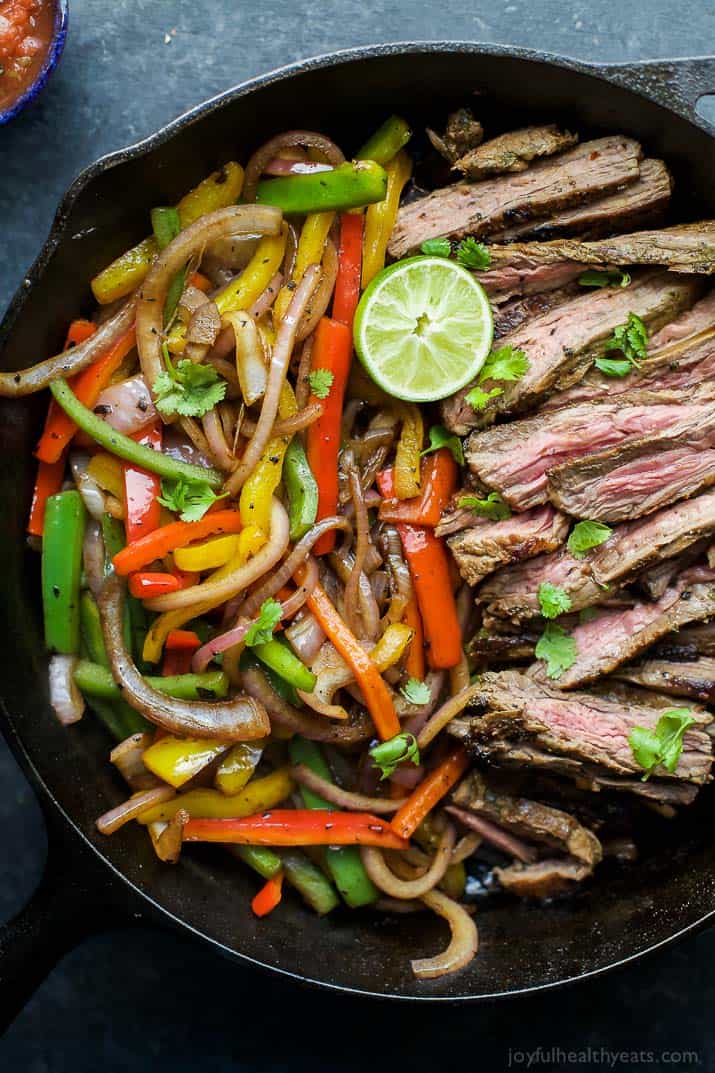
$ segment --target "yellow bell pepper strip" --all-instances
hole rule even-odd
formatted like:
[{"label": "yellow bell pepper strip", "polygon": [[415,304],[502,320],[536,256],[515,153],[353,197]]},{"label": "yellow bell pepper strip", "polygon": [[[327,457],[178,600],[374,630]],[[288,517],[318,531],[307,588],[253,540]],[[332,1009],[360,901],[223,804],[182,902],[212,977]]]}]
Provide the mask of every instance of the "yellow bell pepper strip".
[{"label": "yellow bell pepper strip", "polygon": [[253,778],[237,795],[227,796],[213,788],[197,788],[151,808],[138,817],[140,823],[145,824],[158,820],[168,821],[181,808],[185,809],[192,818],[209,818],[213,819],[245,817],[273,808],[288,797],[296,786],[287,768],[280,768],[261,778]]},{"label": "yellow bell pepper strip", "polygon": [[312,264],[321,264],[326,240],[335,217],[335,212],[325,212],[323,213],[310,213],[305,219],[299,238],[291,281],[283,286],[276,299],[273,308],[274,320],[282,320],[290,304],[295,287],[303,277],[307,268]]},{"label": "yellow bell pepper strip", "polygon": [[383,166],[387,165],[407,143],[412,135],[412,131],[406,121],[398,116],[392,115],[384,122],[355,155],[357,159],[367,159],[372,160]]},{"label": "yellow bell pepper strip", "polygon": [[[156,256],[158,248],[155,239],[152,235],[118,257],[91,281],[92,290],[97,301],[103,306],[129,294],[139,286],[148,272]],[[234,204],[239,198],[243,183],[243,169],[236,162],[231,162],[210,175],[182,198],[177,207],[182,228],[186,228],[203,214]]]},{"label": "yellow bell pepper strip", "polygon": [[408,154],[402,149],[385,168],[387,175],[387,188],[384,200],[369,206],[366,213],[362,270],[362,286],[364,290],[384,266],[386,251],[390,235],[394,227],[402,191],[411,174],[412,162]]},{"label": "yellow bell pepper strip", "polygon": [[50,651],[70,655],[78,653],[80,637],[80,579],[86,512],[79,492],[72,490],[55,494],[47,499],[41,564],[45,643]]},{"label": "yellow bell pepper strip", "polygon": [[224,565],[237,553],[240,538],[236,535],[214,537],[198,544],[192,544],[186,547],[176,549],[173,556],[175,565],[183,571],[198,573],[217,568]]},{"label": "yellow bell pepper strip", "polygon": [[223,758],[217,770],[214,781],[217,789],[227,796],[233,796],[240,792],[251,778],[261,758],[265,742],[260,740],[249,742],[239,742],[232,746]]},{"label": "yellow bell pepper strip", "polygon": [[350,667],[361,690],[370,715],[382,740],[388,740],[400,732],[400,726],[391,694],[374,663],[345,623],[319,583],[308,598],[307,605],[339,653]]},{"label": "yellow bell pepper strip", "polygon": [[387,177],[383,168],[372,160],[345,162],[329,171],[307,174],[300,174],[265,180],[258,183],[256,194],[256,203],[280,207],[285,214],[306,214],[333,210],[342,211],[379,202],[386,196]]},{"label": "yellow bell pepper strip", "polygon": [[108,492],[123,504],[124,502],[124,476],[122,464],[118,459],[106,452],[100,450],[90,459],[87,469],[88,476],[103,490]]},{"label": "yellow bell pepper strip", "polygon": [[420,408],[413,404],[403,404],[399,409],[402,420],[401,434],[396,448],[394,474],[394,485],[395,497],[400,500],[410,499],[419,496],[422,490],[421,477],[421,455],[424,439],[424,425]]},{"label": "yellow bell pepper strip", "polygon": [[[239,509],[244,526],[254,525],[267,534],[269,530],[272,497],[281,480],[284,455],[291,440],[291,436],[276,436],[268,441],[259,461],[242,488],[239,503]],[[290,385],[284,380],[280,395],[278,413],[281,420],[291,417],[298,411],[294,392]]]},{"label": "yellow bell pepper strip", "polygon": [[284,224],[280,234],[273,236],[265,236],[261,238],[253,256],[241,274],[215,296],[214,301],[221,315],[250,308],[257,299],[261,295],[280,268],[284,257],[287,239],[287,228]]},{"label": "yellow bell pepper strip", "polygon": [[221,755],[229,748],[228,744],[206,739],[184,739],[168,735],[161,738],[144,751],[142,758],[146,767],[165,782],[178,789],[192,778],[208,764]]},{"label": "yellow bell pepper strip", "polygon": [[[183,834],[184,841],[222,842],[226,843],[277,846],[339,845],[368,845],[385,849],[406,850],[410,843],[398,836],[385,820],[368,813],[295,809],[277,809],[248,817],[192,819],[186,824]],[[143,821],[143,815],[138,818]]]}]

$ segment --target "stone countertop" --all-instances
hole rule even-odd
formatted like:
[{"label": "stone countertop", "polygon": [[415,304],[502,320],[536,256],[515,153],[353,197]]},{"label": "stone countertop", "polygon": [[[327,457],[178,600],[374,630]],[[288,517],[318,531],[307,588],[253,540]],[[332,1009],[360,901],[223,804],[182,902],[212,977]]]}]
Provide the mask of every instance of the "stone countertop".
[{"label": "stone countertop", "polygon": [[[712,1024],[714,931],[707,932],[615,974],[542,997],[483,1008],[432,1009],[378,1004],[308,991],[225,962],[181,936],[143,929],[108,932],[85,942],[59,964],[0,1044],[1,1068],[23,1073],[161,1073],[226,1073],[230,1071],[393,1071],[403,1065],[413,1073],[528,1068],[548,1071],[574,1068],[674,1070],[715,1069]],[[405,0],[262,0],[114,0],[71,0],[69,37],[64,59],[38,104],[0,132],[0,218],[3,222],[3,270],[0,276],[0,310],[6,305],[46,235],[59,197],[76,173],[99,156],[145,136],[191,106],[244,79],[297,59],[344,47],[390,40],[466,39],[534,47],[596,62],[690,55],[715,51],[715,7],[706,0],[694,0],[684,9],[664,0],[625,4],[607,0],[514,0],[510,2]],[[0,739],[0,817],[4,834],[0,848],[0,919],[8,919],[28,897],[42,872],[44,833],[39,810],[4,743]]]}]

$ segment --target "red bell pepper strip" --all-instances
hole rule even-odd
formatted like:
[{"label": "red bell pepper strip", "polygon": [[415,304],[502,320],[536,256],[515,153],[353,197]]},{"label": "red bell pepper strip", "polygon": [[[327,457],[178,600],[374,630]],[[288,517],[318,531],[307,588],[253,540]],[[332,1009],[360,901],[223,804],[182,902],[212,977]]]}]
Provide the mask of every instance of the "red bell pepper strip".
[{"label": "red bell pepper strip", "polygon": [[340,233],[337,276],[334,293],[332,313],[333,319],[352,327],[355,312],[360,296],[363,227],[363,215],[354,213],[342,213],[340,219]]},{"label": "red bell pepper strip", "polygon": [[196,632],[191,630],[173,629],[167,635],[165,643],[165,649],[174,650],[188,651],[193,654],[201,645],[201,641]]},{"label": "red bell pepper strip", "polygon": [[182,587],[180,580],[171,574],[158,572],[134,572],[129,577],[129,590],[132,596],[138,599],[147,599],[177,591]]},{"label": "red bell pepper strip", "polygon": [[422,681],[425,676],[425,666],[424,633],[422,620],[416,598],[413,594],[406,606],[403,618],[403,623],[412,629],[413,634],[405,661],[405,671],[409,677]]},{"label": "red bell pepper strip", "polygon": [[[335,515],[338,503],[338,456],[340,447],[343,400],[351,364],[352,348],[352,332],[348,325],[323,316],[316,329],[311,358],[311,370],[326,369],[332,373],[333,380],[327,397],[321,400],[311,395],[311,402],[320,402],[323,408],[321,416],[306,430],[306,452],[309,465],[318,485],[318,502],[317,521]],[[335,543],[335,532],[323,534],[312,550],[317,555],[325,554],[333,550]]]},{"label": "red bell pepper strip", "polygon": [[[462,655],[462,641],[456,606],[451,584],[448,558],[442,541],[435,536],[431,529],[398,523],[397,527],[411,574],[414,590],[422,620],[429,664],[432,669],[446,669],[458,665]],[[391,497],[393,492],[392,474],[389,469],[377,474],[377,485],[383,497]]]},{"label": "red bell pepper strip", "polygon": [[[380,520],[392,523],[401,522],[432,527],[438,524],[455,490],[457,481],[457,465],[450,451],[445,448],[433,453],[423,464],[421,477],[422,495],[413,499],[401,500],[392,497],[384,499],[378,510]],[[394,471],[390,468],[390,482],[394,482]]]},{"label": "red bell pepper strip", "polygon": [[132,544],[128,545],[113,558],[114,569],[118,575],[125,576],[138,570],[157,559],[161,559],[176,548],[184,547],[193,542],[201,540],[213,534],[228,534],[240,532],[242,528],[239,511],[222,510],[208,513],[197,522],[185,522],[177,521],[161,527]]},{"label": "red bell pepper strip", "polygon": [[45,509],[48,498],[61,490],[64,477],[66,460],[64,453],[56,463],[39,462],[27,528],[29,534],[37,536],[43,536]]},{"label": "red bell pepper strip", "polygon": [[274,876],[268,879],[265,884],[252,900],[251,905],[252,910],[256,916],[261,917],[265,916],[274,910],[281,901],[284,873],[281,871]]},{"label": "red bell pepper strip", "polygon": [[367,845],[390,849],[403,850],[408,848],[408,842],[396,834],[389,823],[383,819],[368,813],[304,809],[278,809],[243,818],[197,818],[189,820],[183,830],[183,840],[272,846],[347,845]]},{"label": "red bell pepper strip", "polygon": [[213,286],[211,282],[206,276],[196,270],[191,276],[189,281],[191,285],[205,293],[211,290]]},{"label": "red bell pepper strip", "polygon": [[[123,463],[126,515],[125,522],[127,543],[132,544],[160,526],[161,508],[157,498],[161,493],[161,482],[157,475],[127,463]],[[131,436],[133,440],[156,450],[162,450],[162,424],[157,422],[150,427]]]},{"label": "red bell pepper strip", "polygon": [[201,646],[201,641],[195,631],[175,629],[168,632],[164,648],[164,657],[162,665],[162,676],[170,676],[189,673],[194,652]]},{"label": "red bell pepper strip", "polygon": [[391,693],[377,668],[337,611],[322,586],[317,584],[308,598],[307,605],[334,646],[351,669],[359,686],[376,729],[383,742],[400,733],[400,724],[395,709]]},{"label": "red bell pepper strip", "polygon": [[438,801],[442,799],[469,766],[469,759],[463,748],[459,746],[454,750],[435,768],[427,776],[416,788],[392,818],[392,828],[402,838],[409,839]]},{"label": "red bell pepper strip", "polygon": [[[75,395],[85,406],[91,409],[95,406],[100,393],[106,387],[126,356],[135,347],[135,330],[132,326],[116,341],[106,354],[74,377],[70,384]],[[44,431],[35,452],[36,457],[42,461],[49,462],[57,461],[77,430],[77,426],[53,400],[50,406]]]}]

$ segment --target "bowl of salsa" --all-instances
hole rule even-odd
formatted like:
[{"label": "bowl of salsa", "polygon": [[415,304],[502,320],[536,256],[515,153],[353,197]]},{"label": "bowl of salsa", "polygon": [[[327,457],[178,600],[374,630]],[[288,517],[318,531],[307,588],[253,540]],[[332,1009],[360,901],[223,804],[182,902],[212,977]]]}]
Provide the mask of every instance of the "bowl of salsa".
[{"label": "bowl of salsa", "polygon": [[0,0],[0,125],[8,122],[42,90],[61,56],[66,38],[68,9],[67,0]]}]

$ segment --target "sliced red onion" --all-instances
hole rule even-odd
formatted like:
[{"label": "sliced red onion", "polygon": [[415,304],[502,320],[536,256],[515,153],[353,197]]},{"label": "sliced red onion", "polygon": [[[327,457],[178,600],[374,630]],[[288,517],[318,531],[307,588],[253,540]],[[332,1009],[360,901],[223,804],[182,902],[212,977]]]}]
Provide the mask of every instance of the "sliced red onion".
[{"label": "sliced red onion", "polygon": [[248,311],[249,315],[255,319],[259,318],[271,308],[283,283],[283,275],[279,270],[273,277],[265,289],[259,296]]},{"label": "sliced red onion", "polygon": [[106,509],[106,497],[95,481],[89,476],[87,469],[89,462],[89,455],[84,452],[73,451],[70,456],[70,471],[90,517],[96,521],[100,521]]},{"label": "sliced red onion", "polygon": [[84,712],[85,706],[84,698],[74,682],[73,675],[77,657],[69,655],[55,655],[50,659],[49,670],[49,692],[51,705],[60,722],[64,725],[69,725],[80,720]]},{"label": "sliced red onion", "polygon": [[305,765],[299,764],[291,768],[291,773],[297,782],[309,789],[340,809],[359,811],[364,811],[376,814],[388,814],[393,813],[403,805],[407,799],[395,799],[374,797],[348,791],[328,780],[322,778]]},{"label": "sliced red onion", "polygon": [[96,599],[103,585],[105,552],[101,529],[98,522],[92,521],[86,526],[83,544],[83,564],[89,587]]},{"label": "sliced red onion", "polygon": [[134,434],[156,419],[157,415],[151,395],[143,375],[139,374],[130,378],[105,388],[98,397],[95,409],[111,427],[127,435]]},{"label": "sliced red onion", "polygon": [[144,766],[143,753],[153,742],[153,734],[148,732],[136,733],[125,739],[112,749],[110,753],[110,761],[120,772],[131,789],[135,791],[150,789],[160,784],[158,778]]},{"label": "sliced red onion", "polygon": [[476,925],[463,906],[439,891],[433,889],[422,896],[421,901],[448,922],[451,933],[451,940],[447,948],[441,953],[431,958],[412,960],[411,965],[413,972],[418,979],[436,978],[458,970],[468,964],[477,953],[479,942]]},{"label": "sliced red onion", "polygon": [[135,818],[153,806],[172,799],[176,792],[171,786],[163,785],[138,793],[98,818],[95,825],[102,834],[112,834],[127,822]]},{"label": "sliced red onion", "polygon": [[480,835],[483,839],[509,855],[525,863],[532,863],[536,857],[536,851],[526,843],[487,819],[472,812],[452,805],[446,805],[444,810],[452,815],[462,824],[469,829]]},{"label": "sliced red onion", "polygon": [[296,174],[309,174],[330,171],[334,170],[332,166],[328,164],[306,160],[292,160],[282,157],[275,157],[265,165],[263,170],[265,175],[278,176],[282,176]]},{"label": "sliced red onion", "polygon": [[301,617],[284,630],[284,634],[293,649],[302,661],[309,665],[313,662],[326,639],[326,635],[314,615],[310,612],[304,612]]}]

